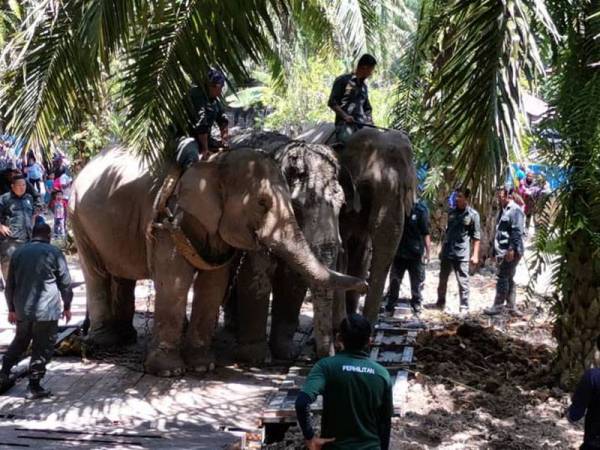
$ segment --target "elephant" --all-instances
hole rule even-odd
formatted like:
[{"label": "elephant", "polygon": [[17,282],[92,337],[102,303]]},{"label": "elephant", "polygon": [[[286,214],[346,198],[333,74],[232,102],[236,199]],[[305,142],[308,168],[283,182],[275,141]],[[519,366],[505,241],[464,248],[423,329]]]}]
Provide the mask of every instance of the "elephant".
[{"label": "elephant", "polygon": [[[383,131],[371,128],[362,128],[351,136],[345,147],[339,151],[341,165],[350,174],[342,182],[347,198],[339,219],[342,247],[337,268],[351,275],[369,279],[369,288],[362,313],[372,324],[377,319],[386,279],[403,232],[405,216],[411,209],[416,195],[417,180],[410,140],[404,132],[392,130]],[[333,124],[323,124],[302,134],[297,139],[312,143],[333,144],[335,137]],[[337,296],[345,297],[348,312],[357,311],[360,294],[356,292],[338,292]]]},{"label": "elephant", "polygon": [[[269,346],[274,359],[293,359],[297,352],[293,342],[302,303],[306,295],[308,284],[282,259],[260,250],[246,255],[239,269],[233,296],[229,299],[236,304],[227,308],[236,315],[235,325],[238,343],[237,359],[246,362],[262,362],[266,358]],[[331,268],[335,268],[341,240],[339,233],[339,213],[344,201],[344,193],[338,180],[340,168],[336,153],[328,146],[296,142],[284,135],[271,132],[246,132],[232,139],[232,146],[240,145],[264,149],[275,160],[286,180],[291,193],[292,205],[300,227],[310,246],[321,262]],[[333,307],[334,290],[316,288],[311,291],[314,310],[314,332],[318,357],[330,355],[333,351],[333,327],[340,323],[346,310]],[[272,292],[271,330],[268,347],[266,337],[269,297]]]},{"label": "elephant", "polygon": [[[202,372],[214,367],[210,346],[220,307],[228,286],[231,261],[238,249],[252,251],[266,247],[315,286],[366,291],[365,280],[341,274],[324,266],[310,249],[295,219],[288,188],[279,169],[270,157],[263,152],[242,148],[217,155],[209,161],[197,162],[180,175],[169,199],[167,216],[161,221],[156,218],[157,199],[161,199],[161,189],[175,163],[165,163],[164,167],[152,169],[129,149],[117,146],[104,150],[81,171],[74,183],[70,205],[71,222],[87,288],[87,303],[90,325],[88,340],[96,346],[122,345],[136,340],[136,333],[133,325],[135,280],[152,279],[156,290],[155,311],[152,342],[144,363],[147,372],[162,376],[181,375],[186,369]],[[192,312],[184,334],[187,295],[191,286],[193,293]]]}]

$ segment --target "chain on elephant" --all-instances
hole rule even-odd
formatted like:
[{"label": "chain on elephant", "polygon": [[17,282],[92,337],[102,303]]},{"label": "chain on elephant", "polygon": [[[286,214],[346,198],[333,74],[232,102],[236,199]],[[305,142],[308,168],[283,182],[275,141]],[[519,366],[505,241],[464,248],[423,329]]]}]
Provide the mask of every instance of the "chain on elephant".
[{"label": "chain on elephant", "polygon": [[[143,364],[146,358],[150,346],[150,342],[152,338],[151,325],[154,315],[152,311],[152,306],[154,299],[154,292],[152,280],[145,281],[147,289],[145,299],[145,311],[134,313],[138,316],[142,315],[142,334],[138,336],[136,343],[129,346],[108,348],[89,348],[82,342],[82,358],[86,360],[88,355],[95,360],[104,363],[122,366],[134,371],[141,372],[145,372]],[[134,317],[134,327],[135,325],[135,316]]]}]

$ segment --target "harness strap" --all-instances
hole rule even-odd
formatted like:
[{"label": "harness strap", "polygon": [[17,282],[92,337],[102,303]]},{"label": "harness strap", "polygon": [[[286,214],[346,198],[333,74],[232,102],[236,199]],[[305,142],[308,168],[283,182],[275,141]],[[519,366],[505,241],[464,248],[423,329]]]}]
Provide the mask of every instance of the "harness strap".
[{"label": "harness strap", "polygon": [[[183,171],[180,167],[173,167],[169,171],[156,196],[153,206],[152,220],[148,227],[146,236],[147,248],[147,266],[152,273],[152,249],[154,241],[154,230],[159,229],[168,231],[179,254],[185,258],[194,268],[201,270],[215,270],[221,268],[230,263],[237,253],[234,249],[230,249],[227,253],[219,255],[211,255],[206,252],[199,251],[190,241],[181,228],[180,224],[183,216],[182,212],[174,216],[172,211],[167,207],[167,203],[173,194]],[[161,216],[164,216],[161,221]]]}]

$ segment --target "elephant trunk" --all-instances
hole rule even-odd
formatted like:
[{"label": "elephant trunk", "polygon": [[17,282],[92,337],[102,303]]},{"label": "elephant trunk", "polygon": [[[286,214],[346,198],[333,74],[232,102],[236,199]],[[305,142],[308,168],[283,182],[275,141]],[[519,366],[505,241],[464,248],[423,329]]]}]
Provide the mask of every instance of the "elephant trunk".
[{"label": "elephant trunk", "polygon": [[369,278],[370,288],[366,298],[363,311],[363,315],[372,323],[376,320],[388,273],[398,246],[400,242],[404,225],[404,208],[400,205],[396,206],[398,207],[391,210],[384,211],[380,205],[375,207],[380,213],[377,218],[378,219],[372,228],[371,236],[372,244],[372,256],[369,271],[370,275]]},{"label": "elephant trunk", "polygon": [[288,220],[287,223],[265,236],[259,235],[259,240],[292,268],[308,280],[309,284],[330,289],[353,290],[363,293],[367,293],[368,285],[365,280],[340,273],[330,269],[320,262],[312,251],[295,220]]}]

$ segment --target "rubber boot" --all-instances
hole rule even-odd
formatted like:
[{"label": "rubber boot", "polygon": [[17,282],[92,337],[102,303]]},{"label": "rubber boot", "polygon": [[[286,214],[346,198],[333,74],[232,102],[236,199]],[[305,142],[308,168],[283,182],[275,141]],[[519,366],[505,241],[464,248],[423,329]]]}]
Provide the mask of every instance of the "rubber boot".
[{"label": "rubber boot", "polygon": [[51,391],[43,388],[40,384],[40,380],[36,379],[30,379],[29,381],[27,399],[37,399],[46,398],[51,396]]}]

